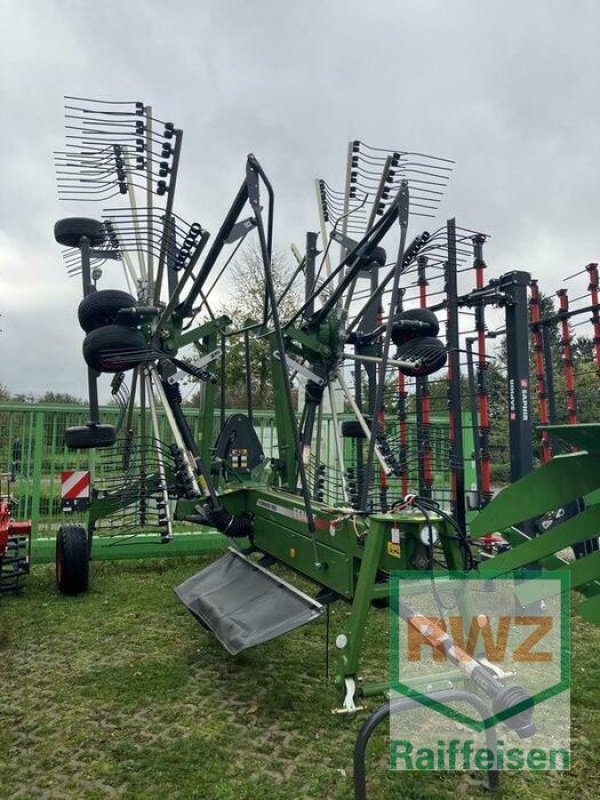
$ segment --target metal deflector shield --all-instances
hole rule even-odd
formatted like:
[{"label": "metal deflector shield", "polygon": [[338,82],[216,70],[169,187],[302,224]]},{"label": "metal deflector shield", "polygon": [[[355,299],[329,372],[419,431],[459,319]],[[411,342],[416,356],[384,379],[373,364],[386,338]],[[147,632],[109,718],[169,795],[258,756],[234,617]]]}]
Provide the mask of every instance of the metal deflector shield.
[{"label": "metal deflector shield", "polygon": [[208,628],[232,655],[275,638],[313,621],[324,613],[324,606],[235,550],[231,549],[228,553],[174,589],[178,597],[203,627]]}]

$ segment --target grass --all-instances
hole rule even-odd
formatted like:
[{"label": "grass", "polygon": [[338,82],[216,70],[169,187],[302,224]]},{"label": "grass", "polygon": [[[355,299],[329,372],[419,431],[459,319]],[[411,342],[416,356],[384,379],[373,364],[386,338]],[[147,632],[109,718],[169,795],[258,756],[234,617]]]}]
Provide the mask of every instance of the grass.
[{"label": "grass", "polygon": [[[0,607],[0,800],[134,798],[200,800],[343,800],[352,797],[352,748],[362,717],[352,721],[330,715],[330,708],[338,704],[335,691],[324,682],[324,621],[232,658],[201,629],[174,596],[173,587],[202,567],[209,559],[95,563],[90,594],[77,598],[63,598],[54,591],[52,567],[35,567],[22,597],[4,598]],[[574,618],[572,715],[573,767],[569,773],[521,773],[504,775],[498,798],[596,800],[600,795],[600,696],[599,677],[600,631]],[[389,773],[384,724],[371,743],[368,766],[369,800],[483,798],[484,791],[464,773]],[[376,655],[370,667],[385,674],[387,634],[385,613],[374,612],[368,640]],[[343,626],[348,609],[341,605],[333,607],[332,634]]]}]

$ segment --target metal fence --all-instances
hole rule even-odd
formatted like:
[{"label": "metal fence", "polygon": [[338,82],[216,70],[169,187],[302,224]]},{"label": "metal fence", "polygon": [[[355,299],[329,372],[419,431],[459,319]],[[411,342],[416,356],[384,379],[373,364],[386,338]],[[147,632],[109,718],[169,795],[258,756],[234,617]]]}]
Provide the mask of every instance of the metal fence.
[{"label": "metal fence", "polygon": [[[62,515],[61,504],[61,472],[65,470],[91,470],[95,479],[101,482],[105,476],[105,462],[101,451],[69,450],[64,446],[64,432],[67,427],[85,424],[88,417],[87,406],[14,403],[0,403],[0,471],[11,473],[13,477],[12,492],[16,502],[14,512],[17,519],[31,519],[33,536],[47,534]],[[277,447],[272,413],[255,414],[255,424],[268,456]],[[200,439],[200,418],[197,409],[187,407],[184,412],[196,437]],[[113,405],[101,409],[102,423],[115,424],[119,415],[119,409]],[[159,415],[161,430],[168,441],[166,420]]]},{"label": "metal fence", "polygon": [[[71,451],[64,446],[64,432],[67,427],[84,424],[88,417],[87,407],[74,405],[51,405],[19,403],[0,403],[0,471],[9,471],[13,476],[12,492],[16,500],[15,517],[19,519],[31,519],[33,536],[48,535],[61,518],[61,471],[66,470],[91,470],[95,480],[101,483],[105,476],[102,451]],[[446,418],[432,419],[431,438],[436,488],[445,489],[451,484],[447,458],[448,426]],[[277,433],[272,412],[254,411],[254,424],[267,458],[277,457]],[[335,472],[335,433],[331,418],[324,416],[324,431],[322,439],[321,460]],[[184,412],[196,437],[200,439],[200,416],[197,409],[185,408]],[[472,450],[472,431],[465,428],[465,469],[469,472]],[[102,421],[114,425],[119,413],[118,407],[102,408]],[[415,453],[418,439],[413,423],[409,428],[411,448]],[[345,439],[344,450],[347,457],[351,458],[351,441]],[[161,417],[160,424],[165,426],[165,441],[169,440],[166,421]],[[340,420],[349,419],[349,415],[341,415]],[[466,474],[466,483],[468,488],[470,479]],[[335,476],[330,483],[336,484]]]}]

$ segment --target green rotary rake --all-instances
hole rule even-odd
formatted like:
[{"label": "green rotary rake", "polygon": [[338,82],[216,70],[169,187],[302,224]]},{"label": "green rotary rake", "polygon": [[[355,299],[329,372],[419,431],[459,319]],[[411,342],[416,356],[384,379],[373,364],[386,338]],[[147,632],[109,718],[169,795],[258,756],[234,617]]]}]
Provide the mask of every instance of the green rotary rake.
[{"label": "green rotary rake", "polygon": [[[454,228],[409,233],[409,226],[434,215],[453,166],[448,160],[400,150],[379,150],[355,141],[349,145],[345,186],[339,193],[323,181],[316,182],[322,253],[317,250],[318,233],[309,232],[293,277],[280,293],[273,276],[274,191],[257,157],[248,155],[241,184],[216,236],[175,214],[174,203],[183,134],[175,125],[159,121],[145,103],[116,104],[69,97],[66,150],[56,154],[59,190],[63,200],[107,202],[101,221],[79,217],[60,220],[54,229],[70,274],[81,274],[84,295],[78,312],[89,379],[90,421],[65,433],[68,447],[101,450],[113,476],[93,487],[87,526],[63,525],[57,537],[58,588],[69,594],[87,589],[88,563],[100,534],[108,535],[116,545],[152,531],[161,548],[176,547],[178,523],[209,526],[230,540],[228,553],[177,588],[177,594],[200,623],[233,655],[305,624],[325,614],[328,604],[339,599],[352,607],[347,629],[337,637],[337,682],[344,714],[357,711],[359,698],[388,691],[388,682],[365,684],[360,677],[360,661],[369,608],[387,604],[390,574],[396,571],[469,571],[477,565],[468,539],[446,495],[422,497],[410,492],[405,417],[398,406],[407,378],[423,379],[449,364],[457,376],[458,332],[426,308],[403,307],[403,285],[416,277],[420,258],[455,280],[462,261],[472,257],[476,232]],[[230,289],[231,262],[247,236],[256,236],[263,280],[262,312],[259,319],[232,319],[218,312],[218,300]],[[268,458],[253,425],[252,341],[267,342],[274,403],[276,451]],[[239,346],[244,351],[247,387],[247,407],[214,423],[218,397],[224,410],[227,358]],[[98,409],[98,378],[112,373],[111,392],[121,411],[117,426],[102,425]],[[201,389],[197,436],[182,409],[182,385],[190,379]],[[311,597],[269,569],[280,563],[317,586]],[[120,266],[127,290],[97,288],[99,279]],[[290,318],[281,318],[282,300],[300,284],[303,298]],[[450,428],[446,444],[446,458],[461,470],[460,443]],[[487,690],[497,699],[504,690],[501,678],[488,675]],[[464,664],[457,663],[454,677],[465,680]],[[450,349],[438,336],[445,325]],[[346,408],[354,417],[342,422],[339,417]]]}]

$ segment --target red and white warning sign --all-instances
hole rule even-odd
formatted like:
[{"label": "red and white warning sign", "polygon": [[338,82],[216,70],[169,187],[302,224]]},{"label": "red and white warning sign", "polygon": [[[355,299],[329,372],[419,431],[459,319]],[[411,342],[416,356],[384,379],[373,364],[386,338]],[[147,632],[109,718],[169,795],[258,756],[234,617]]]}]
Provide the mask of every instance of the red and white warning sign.
[{"label": "red and white warning sign", "polygon": [[89,471],[67,470],[61,472],[61,496],[63,509],[67,510],[86,507],[90,496],[90,475]]}]

